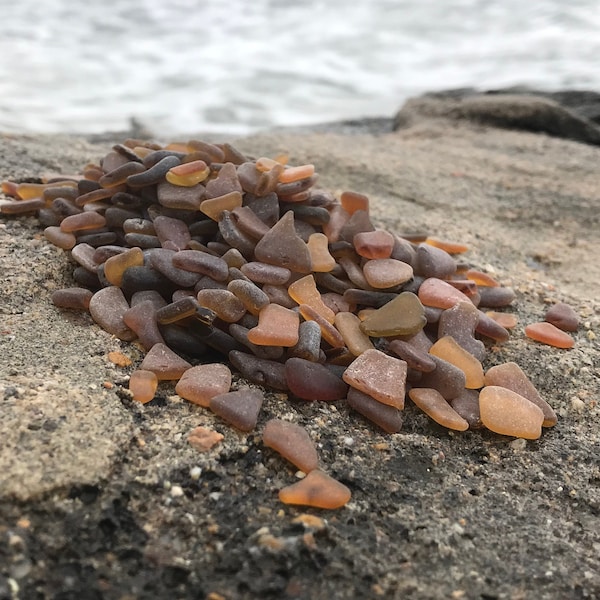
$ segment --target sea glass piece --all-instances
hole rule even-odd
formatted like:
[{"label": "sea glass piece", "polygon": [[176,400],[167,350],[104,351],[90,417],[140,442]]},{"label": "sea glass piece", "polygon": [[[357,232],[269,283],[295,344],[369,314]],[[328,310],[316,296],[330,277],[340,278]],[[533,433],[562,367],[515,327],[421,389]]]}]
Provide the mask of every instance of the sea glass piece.
[{"label": "sea glass piece", "polygon": [[364,352],[354,360],[344,373],[343,380],[351,386],[371,396],[382,403],[401,409],[404,407],[405,385],[406,380],[407,366],[404,361],[386,354],[376,349],[371,349]]},{"label": "sea glass piece", "polygon": [[450,400],[449,402],[452,408],[464,419],[468,422],[470,429],[477,429],[482,427],[479,405],[479,391],[466,389],[458,396]]},{"label": "sea glass piece", "polygon": [[460,431],[466,431],[469,427],[468,422],[459,415],[436,389],[426,388],[412,388],[408,393],[411,400],[424,412],[431,418],[439,424],[449,429]]},{"label": "sea glass piece", "polygon": [[299,317],[298,313],[279,305],[270,303],[260,310],[258,325],[248,332],[248,340],[254,344],[258,345],[291,347],[298,343],[299,335]]},{"label": "sea glass piece", "polygon": [[319,467],[319,462],[316,447],[305,428],[297,424],[279,419],[272,419],[267,422],[263,431],[263,441],[264,445],[273,449],[299,469],[305,473],[308,473]]},{"label": "sea glass piece", "polygon": [[243,274],[256,283],[260,283],[274,285],[282,285],[287,283],[291,276],[291,271],[286,268],[255,261],[245,263],[239,267]]},{"label": "sea glass piece", "polygon": [[466,375],[465,387],[469,389],[478,389],[484,386],[484,377],[483,368],[481,362],[459,345],[453,337],[449,336],[445,336],[441,338],[430,348],[429,353],[450,363],[459,368]]},{"label": "sea glass piece", "polygon": [[410,280],[413,276],[413,270],[411,266],[403,262],[390,258],[368,260],[363,266],[363,273],[369,285],[374,288],[379,289],[384,289],[393,287],[404,283]]},{"label": "sea glass piece", "polygon": [[164,344],[160,343],[154,345],[146,355],[140,366],[140,369],[154,372],[159,380],[179,380],[186,370],[192,367],[192,365],[179,356]]},{"label": "sea glass piece", "polygon": [[300,313],[305,320],[311,320],[316,322],[320,328],[322,338],[333,348],[343,348],[345,345],[344,339],[336,328],[326,319],[322,315],[309,305],[301,304],[299,308]]},{"label": "sea glass piece", "polygon": [[561,330],[573,332],[577,331],[579,324],[579,317],[573,308],[570,305],[560,302],[553,305],[545,314],[545,320]]},{"label": "sea glass piece", "polygon": [[166,181],[174,185],[184,187],[190,187],[202,182],[207,178],[210,172],[210,169],[204,160],[197,160],[184,163],[180,165],[171,168],[166,174]]},{"label": "sea glass piece", "polygon": [[220,318],[227,323],[234,323],[240,320],[246,312],[246,308],[242,302],[230,291],[221,289],[203,289],[198,292],[197,297],[198,303],[202,306],[211,310]]},{"label": "sea glass piece", "polygon": [[68,233],[101,228],[106,225],[106,220],[104,216],[94,211],[88,211],[71,215],[66,217],[61,221],[60,226],[61,231]]},{"label": "sea glass piece", "polygon": [[511,313],[507,313],[492,311],[486,311],[485,314],[489,317],[495,321],[501,326],[506,329],[513,329],[517,325],[518,321],[517,316]]},{"label": "sea glass piece", "polygon": [[554,426],[557,422],[557,416],[552,408],[541,396],[531,381],[516,362],[509,362],[489,368],[485,374],[485,386],[498,386],[506,388],[524,397],[539,407],[542,411],[544,415],[543,427],[549,427]]},{"label": "sea glass piece", "polygon": [[243,190],[240,184],[235,164],[231,162],[226,162],[219,170],[216,178],[211,180],[206,183],[206,194],[207,198],[216,198],[235,192],[241,194]]},{"label": "sea glass piece", "polygon": [[541,436],[544,414],[540,408],[522,396],[507,388],[496,386],[486,386],[480,392],[479,398],[481,419],[484,426],[496,433],[504,435],[527,439],[537,439]]},{"label": "sea glass piece", "polygon": [[197,250],[183,250],[173,255],[172,261],[174,266],[178,268],[209,276],[216,281],[226,281],[229,275],[229,268],[226,262],[221,258],[205,252]]},{"label": "sea glass piece", "polygon": [[414,266],[415,274],[425,277],[433,277],[441,279],[448,279],[455,273],[457,268],[455,260],[443,249],[424,243],[422,243],[417,246]]},{"label": "sea glass piece", "polygon": [[213,220],[218,222],[224,210],[231,211],[242,206],[242,194],[238,191],[232,191],[221,196],[211,197],[203,201],[200,205],[200,211]]},{"label": "sea glass piece", "polygon": [[476,307],[469,301],[459,302],[452,307],[444,310],[439,319],[438,326],[438,337],[441,338],[449,335],[453,337],[457,343],[476,358],[481,361],[485,358],[486,352],[485,346],[482,341],[475,338],[474,334],[480,318],[480,313]]},{"label": "sea glass piece", "polygon": [[234,427],[242,431],[252,431],[256,426],[258,418],[264,399],[264,395],[261,390],[247,386],[243,386],[235,391],[222,394],[210,398],[209,405],[210,410]]},{"label": "sea glass piece", "polygon": [[176,385],[175,390],[178,395],[187,400],[195,404],[205,407],[209,407],[211,398],[229,392],[231,386],[232,374],[230,370],[225,364],[219,363],[212,363],[194,366],[186,371],[182,376]]},{"label": "sea glass piece", "polygon": [[135,247],[128,249],[124,252],[108,258],[104,264],[104,275],[111,285],[117,286],[121,286],[122,282],[123,274],[125,270],[132,266],[143,266],[144,262],[144,255],[140,248]]},{"label": "sea glass piece", "polygon": [[494,287],[482,287],[478,290],[480,295],[479,306],[489,308],[502,308],[510,305],[516,299],[516,295],[513,288],[496,286]]},{"label": "sea glass piece", "polygon": [[356,411],[388,433],[396,433],[400,431],[403,423],[402,413],[398,408],[379,402],[372,397],[350,386],[347,396],[347,401],[349,406]]},{"label": "sea glass piece", "polygon": [[385,259],[390,257],[395,243],[394,236],[389,232],[382,230],[376,230],[369,232],[362,232],[355,235],[353,239],[353,244],[359,256],[369,259]]},{"label": "sea glass piece", "polygon": [[441,249],[450,254],[460,254],[465,252],[469,249],[468,245],[459,242],[455,242],[448,240],[428,236],[425,241],[425,243],[437,248]]},{"label": "sea glass piece", "polygon": [[61,308],[65,308],[77,310],[88,310],[93,293],[89,289],[78,287],[72,287],[56,290],[52,293],[51,298],[54,305]]},{"label": "sea glass piece", "polygon": [[341,205],[348,214],[351,215],[360,210],[364,211],[368,213],[369,209],[369,200],[367,196],[357,192],[351,191],[343,191],[340,196]]},{"label": "sea glass piece", "polygon": [[259,261],[290,269],[292,271],[300,273],[311,273],[311,255],[305,242],[298,236],[294,227],[294,218],[292,212],[287,212],[262,238],[257,244],[254,250],[256,258]]},{"label": "sea glass piece", "polygon": [[132,372],[129,381],[129,389],[131,392],[135,401],[145,404],[153,399],[156,393],[158,385],[158,379],[155,373],[147,370],[138,369]]},{"label": "sea glass piece", "polygon": [[365,334],[361,328],[361,321],[356,315],[350,312],[338,312],[335,316],[334,323],[344,340],[345,344],[354,356],[358,356],[367,350],[374,348],[369,336]]},{"label": "sea glass piece", "polygon": [[388,350],[396,355],[407,363],[408,368],[414,369],[421,372],[431,372],[436,368],[436,364],[433,359],[429,356],[428,352],[414,344],[412,344],[408,341],[400,339],[394,339],[388,343]]},{"label": "sea glass piece", "polygon": [[101,289],[94,293],[89,304],[89,310],[93,320],[97,323],[106,331],[125,341],[131,341],[136,338],[136,334],[124,323],[123,318],[124,313],[129,309],[129,305],[123,293],[119,287],[114,286],[110,286]]},{"label": "sea glass piece", "polygon": [[335,509],[344,506],[351,499],[351,491],[344,485],[319,469],[314,469],[301,480],[280,490],[279,495],[279,499],[285,504],[291,504],[308,506],[327,509]]},{"label": "sea glass piece", "polygon": [[335,259],[330,253],[328,247],[328,238],[322,233],[314,233],[309,236],[307,245],[311,258],[311,267],[313,272],[329,272],[333,270],[336,265]]},{"label": "sea glass piece", "polygon": [[292,299],[296,301],[299,305],[302,304],[309,305],[324,318],[331,323],[333,323],[335,315],[331,309],[323,303],[320,292],[317,289],[315,280],[312,273],[291,283],[288,288],[288,293]]},{"label": "sea glass piece", "polygon": [[227,289],[236,295],[236,296],[244,305],[249,312],[254,315],[259,315],[260,311],[267,306],[270,302],[269,298],[266,293],[252,282],[238,279],[229,282]]},{"label": "sea glass piece", "polygon": [[422,329],[426,323],[423,306],[417,296],[410,292],[402,292],[397,297],[374,312],[361,323],[361,328],[366,335],[373,337],[386,337],[398,335],[412,335]]},{"label": "sea glass piece", "polygon": [[148,352],[155,344],[164,343],[164,340],[158,328],[156,317],[156,309],[152,301],[149,300],[139,303],[132,307],[123,314],[123,321],[131,330],[135,332],[140,342]]},{"label": "sea glass piece", "polygon": [[298,342],[288,350],[288,356],[293,357],[297,357],[314,362],[318,361],[320,357],[321,334],[321,330],[318,324],[314,321],[302,321],[299,326],[298,333]]},{"label": "sea glass piece", "polygon": [[168,247],[174,250],[182,250],[186,248],[191,239],[191,236],[187,225],[182,220],[162,215],[157,217],[152,221],[157,235],[163,247]]},{"label": "sea glass piece", "polygon": [[229,351],[229,360],[237,370],[241,373],[243,377],[251,381],[260,385],[282,391],[288,391],[287,381],[285,375],[285,369],[284,364],[271,360],[259,358],[241,351],[235,350]]},{"label": "sea glass piece", "polygon": [[335,401],[346,397],[348,385],[325,366],[319,363],[312,362],[301,358],[293,357],[287,360],[285,364],[285,374],[290,392],[299,398],[307,400]]}]

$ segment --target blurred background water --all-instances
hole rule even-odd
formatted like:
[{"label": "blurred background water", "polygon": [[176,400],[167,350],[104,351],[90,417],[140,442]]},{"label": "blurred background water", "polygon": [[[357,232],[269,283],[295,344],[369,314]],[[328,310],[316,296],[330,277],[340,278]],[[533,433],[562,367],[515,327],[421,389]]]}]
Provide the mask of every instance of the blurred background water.
[{"label": "blurred background water", "polygon": [[0,0],[0,17],[4,34],[0,38],[0,130],[15,132],[97,132],[127,129],[131,116],[160,135],[207,131],[242,133],[278,125],[296,125],[369,116],[391,116],[407,98],[424,92],[466,86],[489,88],[522,84],[553,90],[561,88],[600,89],[600,4],[597,0],[353,0],[167,0],[42,0]]}]

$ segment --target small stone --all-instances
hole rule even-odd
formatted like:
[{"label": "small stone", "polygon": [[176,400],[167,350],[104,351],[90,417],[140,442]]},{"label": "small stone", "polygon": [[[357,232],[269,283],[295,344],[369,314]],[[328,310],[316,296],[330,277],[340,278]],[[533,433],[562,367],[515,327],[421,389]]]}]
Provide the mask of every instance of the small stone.
[{"label": "small stone", "polygon": [[212,364],[204,364],[195,366],[187,370],[182,376],[176,385],[175,390],[178,395],[191,402],[205,407],[209,407],[210,399],[215,396],[227,393],[231,388],[232,374],[229,368],[225,365],[221,363],[214,363]]},{"label": "small stone", "polygon": [[264,394],[260,390],[246,386],[235,391],[211,397],[208,408],[231,425],[242,431],[250,431],[255,428],[260,410],[264,400]]},{"label": "small stone", "polygon": [[522,396],[506,388],[495,386],[486,386],[481,391],[479,396],[481,420],[485,427],[499,434],[529,439],[538,439],[541,435],[544,416],[540,408]]},{"label": "small stone", "polygon": [[263,443],[268,447],[273,449],[299,469],[306,473],[308,473],[318,468],[319,462],[316,447],[305,428],[299,425],[278,419],[273,419],[267,422],[263,432]]},{"label": "small stone", "polygon": [[460,431],[466,431],[469,427],[469,423],[458,414],[437,390],[429,388],[412,388],[408,394],[412,401],[424,412],[435,421],[441,425],[447,428]]},{"label": "small stone", "polygon": [[[187,440],[192,447],[201,452],[207,452],[224,439],[223,435],[211,429],[200,426],[198,426],[189,433]],[[190,474],[192,478],[199,479],[201,471],[198,473],[197,477],[194,477],[195,473],[194,470],[199,468],[195,466]]]},{"label": "small stone", "polygon": [[555,347],[565,349],[570,349],[574,347],[575,342],[569,335],[552,324],[548,322],[540,322],[538,323],[531,324],[525,327],[525,335],[531,339]]},{"label": "small stone", "polygon": [[579,324],[579,317],[573,308],[568,304],[560,302],[552,306],[545,314],[545,320],[561,330],[574,332],[577,331]]},{"label": "small stone", "polygon": [[186,370],[190,369],[192,365],[179,356],[164,344],[158,343],[153,346],[145,357],[140,366],[140,369],[155,373],[159,380],[176,380],[180,379]]},{"label": "small stone", "polygon": [[351,386],[371,396],[382,403],[395,407],[401,410],[404,406],[405,387],[407,368],[406,363],[402,360],[389,356],[378,350],[371,349],[364,352],[352,362],[343,375],[343,380]]},{"label": "small stone", "polygon": [[351,491],[344,485],[319,469],[314,469],[305,478],[279,491],[279,498],[283,503],[316,507],[316,508],[333,509],[339,508],[345,505],[351,499]]}]

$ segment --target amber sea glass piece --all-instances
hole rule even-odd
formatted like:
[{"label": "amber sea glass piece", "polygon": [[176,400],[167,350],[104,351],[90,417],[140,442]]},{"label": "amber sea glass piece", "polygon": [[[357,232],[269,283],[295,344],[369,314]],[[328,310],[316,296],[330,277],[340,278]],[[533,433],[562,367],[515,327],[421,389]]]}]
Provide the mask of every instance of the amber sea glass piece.
[{"label": "amber sea glass piece", "polygon": [[525,327],[525,335],[531,339],[555,347],[565,349],[569,349],[573,348],[575,343],[572,337],[549,322],[537,322],[529,325]]},{"label": "amber sea glass piece", "polygon": [[229,392],[231,386],[232,374],[230,370],[225,364],[219,363],[214,363],[210,364],[204,364],[195,366],[186,370],[176,385],[175,390],[178,395],[187,400],[193,403],[204,407],[208,407],[212,397]]},{"label": "amber sea glass piece", "polygon": [[468,422],[457,413],[440,393],[436,389],[426,388],[413,388],[408,393],[411,400],[424,412],[431,418],[439,424],[446,428],[461,431],[466,431],[469,427]]},{"label": "amber sea glass piece", "polygon": [[299,469],[305,473],[308,473],[319,467],[319,462],[316,447],[306,429],[300,425],[279,419],[272,419],[267,422],[263,431],[263,443],[268,447],[273,449]]},{"label": "amber sea glass piece", "polygon": [[298,343],[299,329],[299,317],[298,313],[277,304],[270,303],[259,311],[259,321],[257,326],[251,329],[248,333],[248,340],[254,344],[268,346],[276,346],[291,347]]},{"label": "amber sea glass piece", "polygon": [[179,356],[164,344],[158,343],[153,346],[147,354],[141,364],[140,369],[154,372],[159,380],[178,380],[192,365]]},{"label": "amber sea glass piece", "polygon": [[155,396],[158,385],[158,379],[155,373],[147,370],[139,369],[131,373],[129,384],[129,389],[133,395],[134,400],[144,404],[152,400]]},{"label": "amber sea glass piece", "polygon": [[319,469],[314,469],[309,474],[300,481],[284,488],[279,493],[279,498],[283,503],[316,507],[316,508],[333,509],[339,508],[347,504],[351,497],[351,491],[344,485]]},{"label": "amber sea glass piece", "polygon": [[441,338],[430,348],[429,353],[438,357],[452,364],[461,370],[466,376],[465,387],[469,389],[478,389],[484,386],[484,376],[482,364],[478,359],[463,348],[450,336],[445,336]]}]

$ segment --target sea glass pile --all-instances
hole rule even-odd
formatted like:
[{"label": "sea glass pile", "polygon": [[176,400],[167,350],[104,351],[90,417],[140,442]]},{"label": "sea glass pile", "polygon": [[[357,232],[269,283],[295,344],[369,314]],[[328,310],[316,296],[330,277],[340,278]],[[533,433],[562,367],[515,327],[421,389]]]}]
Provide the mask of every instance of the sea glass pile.
[{"label": "sea glass pile", "polygon": [[[52,301],[61,308],[87,310],[100,326],[123,341],[138,341],[147,353],[139,368],[130,373],[132,398],[144,403],[153,399],[161,380],[175,381],[178,395],[210,410],[243,432],[256,428],[264,396],[262,389],[248,385],[232,388],[232,368],[249,382],[307,401],[343,401],[389,434],[401,430],[406,397],[441,426],[460,431],[484,426],[501,434],[536,439],[543,428],[556,424],[556,415],[515,362],[484,370],[486,345],[505,342],[516,320],[500,310],[515,300],[514,291],[454,258],[468,247],[423,235],[384,231],[371,222],[368,197],[348,190],[337,197],[315,186],[318,176],[313,165],[288,166],[284,157],[251,159],[231,145],[193,141],[163,145],[131,139],[117,145],[98,164],[87,165],[82,176],[56,178],[41,184],[4,182],[1,190],[15,199],[0,208],[5,215],[36,211],[49,241],[68,252],[76,265],[72,275],[78,286],[54,292]],[[282,500],[307,504],[305,487],[313,480],[318,490],[330,483],[315,457],[294,461],[301,469],[316,473],[299,487],[282,492]],[[280,422],[266,425],[267,446],[282,447],[276,436],[295,438]],[[337,489],[334,501],[319,497],[316,506],[338,506],[348,501],[348,489]],[[569,347],[569,335],[546,322],[559,332],[557,346]],[[287,457],[295,454],[289,444],[280,451]],[[555,326],[565,319],[564,308],[554,319]],[[548,335],[537,326],[536,336]]]}]

